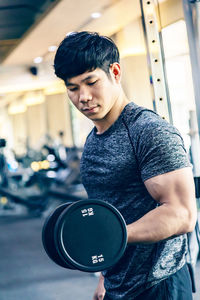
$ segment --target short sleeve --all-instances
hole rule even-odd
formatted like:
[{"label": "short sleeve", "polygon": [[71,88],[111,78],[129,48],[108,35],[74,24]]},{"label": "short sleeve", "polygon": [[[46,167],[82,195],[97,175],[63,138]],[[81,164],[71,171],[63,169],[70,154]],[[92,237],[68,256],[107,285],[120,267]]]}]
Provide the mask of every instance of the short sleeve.
[{"label": "short sleeve", "polygon": [[135,140],[134,138],[135,153],[137,158],[142,180],[144,181],[152,177],[159,175],[182,168],[186,167],[190,167],[190,163],[184,145],[183,140],[178,130],[173,126],[158,116],[151,118],[152,117],[147,117],[140,120],[140,118],[136,121],[134,132]]}]

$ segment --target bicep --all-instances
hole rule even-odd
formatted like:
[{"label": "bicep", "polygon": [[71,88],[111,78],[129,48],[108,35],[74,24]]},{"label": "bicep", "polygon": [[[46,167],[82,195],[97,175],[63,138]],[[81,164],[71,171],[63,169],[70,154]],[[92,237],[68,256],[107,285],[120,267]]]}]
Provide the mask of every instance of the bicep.
[{"label": "bicep", "polygon": [[183,210],[190,215],[192,219],[196,219],[196,204],[194,183],[193,176],[191,168],[187,167],[187,168],[178,169],[174,171],[153,177],[145,181],[144,183],[147,189],[150,194],[158,203],[162,205],[166,205],[171,208],[177,210]]}]

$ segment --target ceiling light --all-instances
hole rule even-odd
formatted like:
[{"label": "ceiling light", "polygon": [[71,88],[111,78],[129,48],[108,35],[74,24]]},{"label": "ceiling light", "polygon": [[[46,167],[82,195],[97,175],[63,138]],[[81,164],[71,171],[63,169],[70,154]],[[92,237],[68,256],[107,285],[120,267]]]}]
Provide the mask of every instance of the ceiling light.
[{"label": "ceiling light", "polygon": [[66,93],[66,87],[63,83],[62,81],[57,81],[57,82],[46,87],[45,88],[43,91],[45,95],[51,95],[55,94]]},{"label": "ceiling light", "polygon": [[99,12],[95,12],[91,14],[91,17],[95,19],[101,17],[101,13]]},{"label": "ceiling light", "polygon": [[43,60],[43,58],[39,56],[39,57],[34,58],[34,63],[41,63]]},{"label": "ceiling light", "polygon": [[39,93],[29,93],[26,95],[25,95],[24,99],[24,103],[28,106],[30,106],[44,103],[45,99],[45,97],[43,93],[41,92]]},{"label": "ceiling light", "polygon": [[49,47],[48,50],[49,52],[53,52],[57,50],[57,46],[55,45],[53,45]]},{"label": "ceiling light", "polygon": [[9,105],[8,108],[8,114],[12,115],[16,114],[23,113],[26,111],[26,105],[20,101],[21,102],[17,101],[19,102],[14,102]]}]

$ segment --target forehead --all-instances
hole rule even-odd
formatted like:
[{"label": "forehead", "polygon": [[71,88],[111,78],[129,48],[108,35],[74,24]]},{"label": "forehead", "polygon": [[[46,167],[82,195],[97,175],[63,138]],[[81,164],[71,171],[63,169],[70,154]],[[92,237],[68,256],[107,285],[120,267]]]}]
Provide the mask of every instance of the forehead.
[{"label": "forehead", "polygon": [[93,78],[103,76],[105,75],[105,72],[99,68],[96,69],[92,71],[87,71],[81,74],[70,78],[66,80],[66,84],[68,85],[80,83]]}]

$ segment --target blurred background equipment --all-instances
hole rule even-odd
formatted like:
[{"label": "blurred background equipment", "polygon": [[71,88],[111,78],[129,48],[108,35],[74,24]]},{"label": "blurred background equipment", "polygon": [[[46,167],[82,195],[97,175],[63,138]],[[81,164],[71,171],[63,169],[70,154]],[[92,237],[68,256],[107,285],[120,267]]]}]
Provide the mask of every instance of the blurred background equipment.
[{"label": "blurred background equipment", "polygon": [[5,139],[0,139],[0,168],[1,172],[0,183],[0,194],[2,197],[0,214],[8,214],[8,210],[13,213],[18,211],[16,204],[19,204],[26,207],[27,213],[39,215],[49,208],[54,197],[56,196],[57,201],[73,201],[86,198],[86,193],[81,183],[80,178],[79,166],[82,150],[75,147],[71,148],[66,148],[63,144],[51,145],[46,144],[42,145],[41,151],[35,151],[34,149],[28,148],[26,154],[22,156],[13,155],[12,161],[8,159],[4,150],[6,143]]}]

